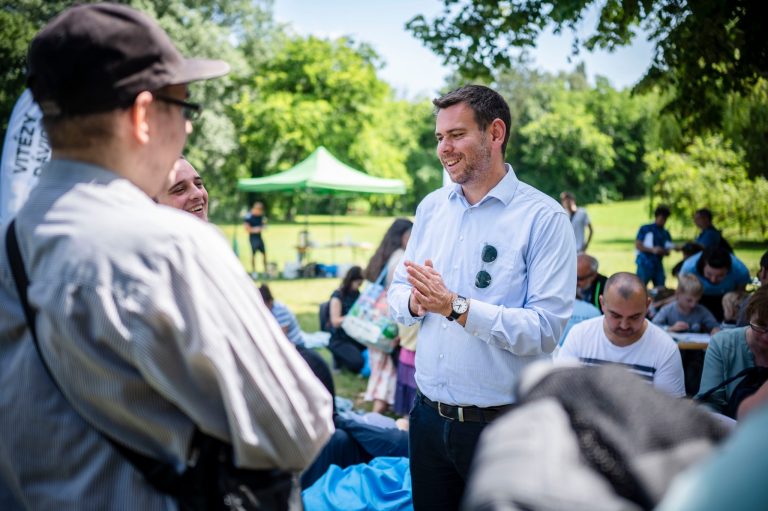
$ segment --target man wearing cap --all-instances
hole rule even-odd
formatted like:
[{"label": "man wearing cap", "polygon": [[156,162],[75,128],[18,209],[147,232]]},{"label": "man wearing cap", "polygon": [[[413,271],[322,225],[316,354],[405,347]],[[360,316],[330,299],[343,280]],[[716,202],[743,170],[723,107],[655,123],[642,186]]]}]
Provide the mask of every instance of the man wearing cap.
[{"label": "man wearing cap", "polygon": [[[284,335],[217,229],[183,212],[156,205],[151,199],[160,193],[191,129],[190,118],[200,107],[188,102],[187,83],[226,74],[228,67],[224,62],[184,59],[156,23],[141,12],[116,4],[90,4],[66,9],[34,38],[28,55],[29,86],[42,111],[54,155],[12,226],[29,282],[27,299],[37,317],[29,329],[5,254],[7,226],[3,226],[0,257],[0,503],[11,509],[119,509],[147,511],[177,509],[177,499],[155,489],[104,436],[142,455],[182,469],[192,464],[190,444],[196,430],[231,444],[235,465],[268,473],[299,471],[308,465],[332,432],[330,397]],[[32,339],[35,330],[41,354]]]}]

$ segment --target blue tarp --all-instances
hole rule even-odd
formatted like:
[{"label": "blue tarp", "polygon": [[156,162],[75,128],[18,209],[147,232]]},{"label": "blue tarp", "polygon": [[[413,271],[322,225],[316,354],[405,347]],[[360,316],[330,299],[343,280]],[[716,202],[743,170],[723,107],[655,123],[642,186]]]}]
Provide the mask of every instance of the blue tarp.
[{"label": "blue tarp", "polygon": [[311,486],[302,493],[305,511],[413,511],[411,496],[411,482],[408,458],[394,457],[377,457],[367,464],[359,464],[342,469],[335,465],[331,466],[326,473]]}]

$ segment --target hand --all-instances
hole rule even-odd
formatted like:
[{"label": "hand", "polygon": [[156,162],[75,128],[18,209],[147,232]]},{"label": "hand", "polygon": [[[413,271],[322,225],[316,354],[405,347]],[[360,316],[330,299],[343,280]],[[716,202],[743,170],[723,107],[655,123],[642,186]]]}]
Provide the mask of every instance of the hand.
[{"label": "hand", "polygon": [[686,331],[690,328],[688,323],[683,321],[678,321],[671,326],[670,326],[669,330],[675,332],[682,332]]},{"label": "hand", "polygon": [[447,289],[440,274],[433,267],[432,261],[427,259],[424,265],[420,265],[410,261],[404,261],[408,276],[408,281],[412,286],[411,298],[416,308],[421,308],[426,312],[431,312],[445,316],[451,315],[452,307],[451,303],[454,297],[454,293]]},{"label": "hand", "polygon": [[411,293],[409,297],[409,304],[408,302],[409,311],[413,317],[423,317],[427,312],[425,308],[420,304],[416,300],[414,294],[415,290],[412,287]]}]

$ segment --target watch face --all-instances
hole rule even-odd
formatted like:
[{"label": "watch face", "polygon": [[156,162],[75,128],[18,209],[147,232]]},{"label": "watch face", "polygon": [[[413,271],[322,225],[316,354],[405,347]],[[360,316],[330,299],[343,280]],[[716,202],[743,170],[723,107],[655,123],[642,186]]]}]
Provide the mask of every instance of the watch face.
[{"label": "watch face", "polygon": [[452,301],[452,309],[456,314],[460,315],[466,312],[468,308],[468,303],[466,299],[460,296]]}]

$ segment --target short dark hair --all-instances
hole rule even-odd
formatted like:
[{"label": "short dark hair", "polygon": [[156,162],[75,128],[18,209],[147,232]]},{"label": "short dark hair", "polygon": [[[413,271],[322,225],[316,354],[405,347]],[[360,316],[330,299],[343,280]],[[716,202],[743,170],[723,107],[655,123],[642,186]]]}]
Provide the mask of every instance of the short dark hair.
[{"label": "short dark hair", "polygon": [[464,102],[473,110],[475,121],[478,125],[479,129],[484,131],[495,119],[499,119],[505,124],[505,133],[501,151],[503,157],[505,153],[510,134],[511,116],[508,104],[499,93],[485,86],[471,84],[458,88],[432,101],[438,111]]},{"label": "short dark hair", "polygon": [[712,215],[713,217],[711,210],[710,210],[706,208],[702,208],[694,212],[695,217],[696,216],[700,216],[707,219],[710,223],[712,220]]},{"label": "short dark hair", "polygon": [[750,322],[753,315],[757,314],[758,320],[763,327],[768,323],[768,285],[763,285],[755,291],[749,300],[745,310],[745,319]]},{"label": "short dark hair", "polygon": [[259,286],[259,291],[265,304],[268,304],[274,301],[274,299],[270,289],[267,284],[261,284],[260,288]]},{"label": "short dark hair", "polygon": [[706,265],[716,269],[724,269],[731,270],[732,264],[731,253],[726,248],[719,246],[715,246],[704,249],[696,265],[698,273],[703,276],[704,266]]},{"label": "short dark hair", "polygon": [[760,267],[761,268],[768,269],[768,251],[766,251],[762,256],[759,263]]},{"label": "short dark hair", "polygon": [[655,218],[656,217],[660,216],[666,218],[668,218],[671,214],[670,208],[668,206],[664,205],[660,205],[655,209],[654,214]]}]

